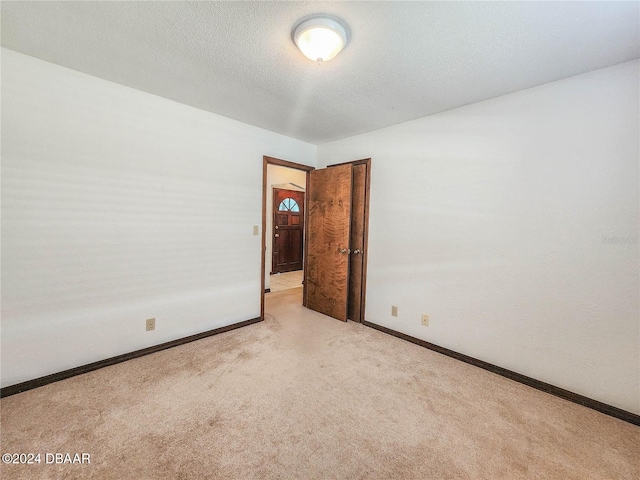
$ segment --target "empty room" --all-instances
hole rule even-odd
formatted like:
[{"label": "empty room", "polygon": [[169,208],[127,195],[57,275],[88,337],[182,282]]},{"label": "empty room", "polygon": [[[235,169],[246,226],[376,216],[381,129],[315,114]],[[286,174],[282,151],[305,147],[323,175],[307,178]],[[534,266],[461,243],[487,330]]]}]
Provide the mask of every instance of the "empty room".
[{"label": "empty room", "polygon": [[1,185],[0,478],[7,479],[576,479],[640,479],[640,1],[335,1],[1,1]]}]

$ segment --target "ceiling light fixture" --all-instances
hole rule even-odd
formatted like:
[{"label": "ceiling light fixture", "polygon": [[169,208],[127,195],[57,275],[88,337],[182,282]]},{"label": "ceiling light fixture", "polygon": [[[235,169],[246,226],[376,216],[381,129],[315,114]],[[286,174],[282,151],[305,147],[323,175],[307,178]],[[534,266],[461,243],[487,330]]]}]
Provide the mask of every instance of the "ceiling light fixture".
[{"label": "ceiling light fixture", "polygon": [[293,41],[307,58],[320,63],[327,61],[333,58],[344,49],[348,42],[348,35],[346,25],[338,19],[325,16],[314,16],[312,17],[306,17],[300,20],[293,30]]}]

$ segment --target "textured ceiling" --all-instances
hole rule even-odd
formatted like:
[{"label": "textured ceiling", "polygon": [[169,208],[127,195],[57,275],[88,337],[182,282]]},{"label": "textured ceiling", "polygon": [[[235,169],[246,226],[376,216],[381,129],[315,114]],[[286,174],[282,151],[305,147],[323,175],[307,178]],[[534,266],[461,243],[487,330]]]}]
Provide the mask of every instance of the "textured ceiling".
[{"label": "textured ceiling", "polygon": [[[41,59],[316,144],[369,131],[640,57],[639,2],[196,2],[2,2],[2,45]],[[317,12],[331,13],[349,23],[352,37],[349,46],[334,60],[318,65],[305,58],[291,41],[291,29],[299,18]]]}]

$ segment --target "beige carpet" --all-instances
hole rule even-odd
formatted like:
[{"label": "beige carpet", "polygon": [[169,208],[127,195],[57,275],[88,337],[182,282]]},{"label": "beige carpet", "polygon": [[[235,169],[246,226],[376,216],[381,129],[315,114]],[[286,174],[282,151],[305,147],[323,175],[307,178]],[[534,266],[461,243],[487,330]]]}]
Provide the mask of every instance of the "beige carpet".
[{"label": "beige carpet", "polygon": [[2,479],[77,478],[132,479],[278,478],[303,479],[634,479],[640,478],[640,428],[530,388],[358,324],[338,322],[300,307],[301,288],[267,295],[267,321],[70,379],[0,400],[2,452],[90,452],[91,465],[2,465]]}]

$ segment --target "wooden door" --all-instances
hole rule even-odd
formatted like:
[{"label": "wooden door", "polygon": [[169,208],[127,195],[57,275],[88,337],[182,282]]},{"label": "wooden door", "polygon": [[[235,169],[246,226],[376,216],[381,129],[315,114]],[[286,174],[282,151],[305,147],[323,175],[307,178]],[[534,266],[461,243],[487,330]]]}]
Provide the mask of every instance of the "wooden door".
[{"label": "wooden door", "polygon": [[305,306],[311,309],[343,321],[348,319],[349,252],[351,213],[352,183],[352,166],[347,164],[310,172],[307,192],[308,198],[306,276]]},{"label": "wooden door", "polygon": [[272,273],[279,273],[293,271],[302,269],[304,220],[304,192],[273,188],[273,238]]},{"label": "wooden door", "polygon": [[365,242],[365,216],[366,194],[367,168],[366,164],[353,165],[352,198],[352,206],[350,242],[351,255],[350,262],[348,310],[348,318],[353,321],[362,322],[362,298],[364,291],[364,274],[363,265]]}]

